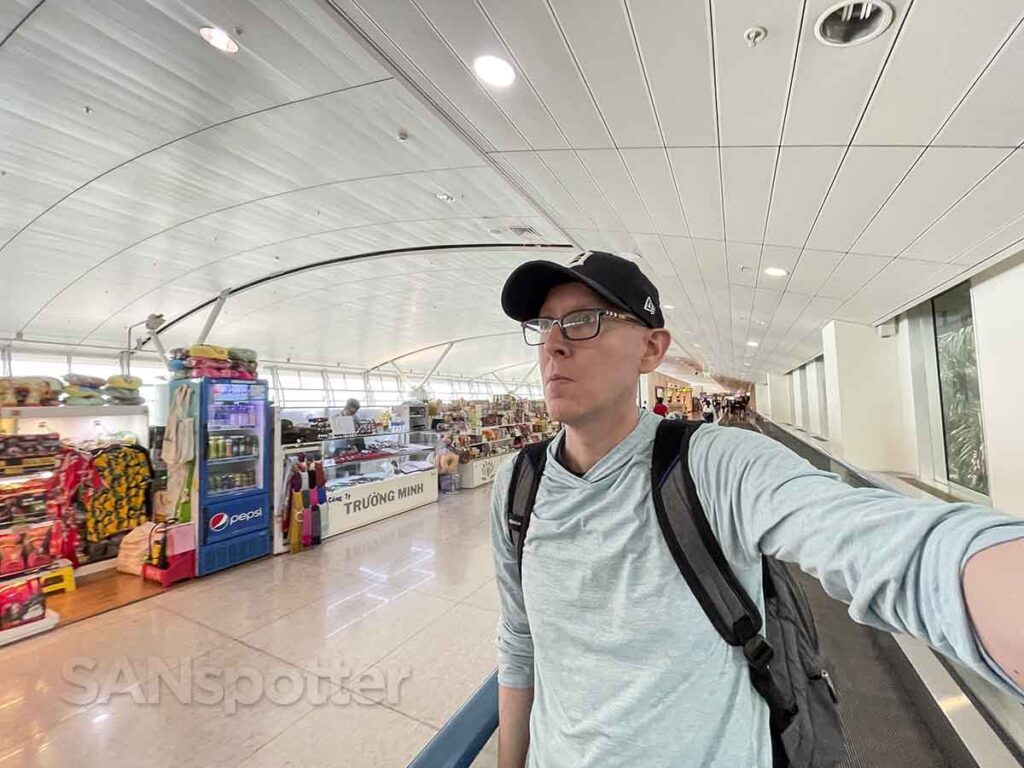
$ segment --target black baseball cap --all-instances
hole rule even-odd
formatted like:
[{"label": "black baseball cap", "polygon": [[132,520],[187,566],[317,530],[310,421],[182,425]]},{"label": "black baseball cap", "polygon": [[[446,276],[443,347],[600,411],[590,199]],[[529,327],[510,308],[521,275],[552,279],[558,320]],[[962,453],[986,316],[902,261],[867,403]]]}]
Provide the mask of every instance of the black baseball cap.
[{"label": "black baseball cap", "polygon": [[665,325],[658,290],[634,262],[606,252],[598,251],[587,251],[575,257],[567,266],[544,260],[529,261],[515,269],[505,283],[502,294],[502,307],[506,315],[520,322],[538,317],[547,295],[556,286],[570,282],[578,282],[586,286],[614,306],[632,314],[650,328],[661,328]]}]

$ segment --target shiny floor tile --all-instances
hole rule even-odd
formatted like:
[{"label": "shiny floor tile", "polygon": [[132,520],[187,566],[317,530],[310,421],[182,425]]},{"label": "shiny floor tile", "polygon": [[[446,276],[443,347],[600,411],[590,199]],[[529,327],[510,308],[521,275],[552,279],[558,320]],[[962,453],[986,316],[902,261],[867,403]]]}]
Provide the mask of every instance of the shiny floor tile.
[{"label": "shiny floor tile", "polygon": [[381,675],[393,675],[399,670],[408,671],[408,676],[397,689],[397,701],[382,702],[408,715],[439,728],[471,696],[495,669],[495,641],[498,613],[466,605],[458,605],[439,620],[431,624],[378,662],[373,668]]},{"label": "shiny floor tile", "polygon": [[329,706],[316,709],[240,764],[238,768],[404,768],[435,733],[432,728],[383,706],[354,701],[339,710]]},{"label": "shiny floor tile", "polygon": [[[489,545],[490,489],[482,488],[444,497],[440,503],[343,534],[305,552],[261,560],[171,589],[162,595],[0,649],[0,768],[87,766],[154,768],[297,766],[405,766],[493,668],[496,598]],[[495,765],[495,750],[491,743],[474,765]],[[70,679],[64,667],[81,658],[94,663],[91,669],[75,666]],[[354,689],[382,703],[351,695]]]}]

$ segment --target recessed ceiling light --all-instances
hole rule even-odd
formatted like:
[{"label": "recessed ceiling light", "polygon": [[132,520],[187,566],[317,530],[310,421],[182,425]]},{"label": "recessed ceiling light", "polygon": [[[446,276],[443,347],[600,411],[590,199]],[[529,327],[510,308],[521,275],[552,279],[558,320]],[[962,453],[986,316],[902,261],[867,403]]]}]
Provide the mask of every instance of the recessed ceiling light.
[{"label": "recessed ceiling light", "polygon": [[436,195],[437,199],[443,202],[454,202],[456,198],[453,196],[445,192],[437,192]]},{"label": "recessed ceiling light", "polygon": [[769,267],[764,270],[765,274],[771,277],[783,277],[788,275],[788,271],[785,269],[777,267]]},{"label": "recessed ceiling light", "polygon": [[819,17],[815,29],[815,35],[820,42],[828,46],[838,47],[855,45],[867,42],[881,35],[890,25],[894,17],[894,12],[891,6],[881,0],[871,0],[871,2],[845,0],[829,8]]},{"label": "recessed ceiling light", "polygon": [[511,85],[515,79],[515,71],[508,61],[500,57],[489,55],[476,57],[473,63],[473,70],[478,79],[488,85],[502,88]]},{"label": "recessed ceiling light", "polygon": [[746,342],[746,343],[748,347],[758,347],[759,343],[756,341],[750,340]]},{"label": "recessed ceiling light", "polygon": [[701,345],[698,343],[694,343],[695,348],[696,347],[700,347]]},{"label": "recessed ceiling light", "polygon": [[205,41],[218,50],[231,54],[237,53],[239,49],[238,43],[233,39],[222,29],[218,27],[202,27],[198,30]]}]

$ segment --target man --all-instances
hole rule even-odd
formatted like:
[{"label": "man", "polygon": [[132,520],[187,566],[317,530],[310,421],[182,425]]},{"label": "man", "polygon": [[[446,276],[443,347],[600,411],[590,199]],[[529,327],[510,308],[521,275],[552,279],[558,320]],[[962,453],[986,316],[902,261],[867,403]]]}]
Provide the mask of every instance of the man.
[{"label": "man", "polygon": [[[550,262],[529,262],[509,277],[501,299],[506,314],[522,322],[526,341],[537,346],[548,409],[565,428],[551,444],[525,543],[521,574],[504,519],[512,462],[503,466],[493,490],[492,535],[501,612],[499,627],[499,767],[522,768],[528,751],[532,768],[771,767],[768,708],[753,688],[742,654],[722,641],[682,579],[660,533],[651,500],[650,467],[653,436],[661,419],[635,406],[638,375],[657,369],[670,345],[657,290],[634,264],[609,254],[588,251],[566,267]],[[819,578],[829,594],[850,604],[850,615],[860,622],[917,636],[1024,699],[1024,522],[977,506],[906,499],[877,489],[854,489],[817,470],[778,443],[747,430],[705,424],[692,436],[688,457],[701,504],[735,574],[755,603],[762,607],[761,554],[792,562]]]},{"label": "man", "polygon": [[664,397],[656,397],[656,404],[653,409],[654,414],[658,416],[663,417],[667,416],[669,410],[667,406],[664,402]]}]

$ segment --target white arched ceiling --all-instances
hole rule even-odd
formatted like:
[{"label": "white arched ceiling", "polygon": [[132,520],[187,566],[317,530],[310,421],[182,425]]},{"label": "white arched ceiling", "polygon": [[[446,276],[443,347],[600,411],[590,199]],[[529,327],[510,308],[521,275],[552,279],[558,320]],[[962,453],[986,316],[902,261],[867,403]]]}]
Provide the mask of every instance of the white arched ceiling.
[{"label": "white arched ceiling", "polygon": [[[831,318],[872,323],[1012,252],[1024,241],[1024,208],[1017,193],[1024,181],[1024,102],[1017,97],[1024,45],[1020,2],[992,0],[980,8],[955,0],[897,0],[895,24],[876,41],[843,50],[817,44],[812,25],[832,0],[775,0],[761,4],[624,0],[254,0],[248,3],[219,0],[16,0],[0,4],[0,337],[114,347],[124,343],[125,327],[156,311],[175,318],[226,290],[280,271],[341,256],[388,249],[518,242],[507,227],[527,224],[539,233],[522,241],[638,252],[642,267],[659,283],[679,352],[716,372],[749,379],[792,367],[819,353],[821,325]],[[504,275],[529,254],[500,250],[368,262],[303,273],[231,297],[212,338],[255,347],[268,358],[367,366],[460,337],[509,334],[455,345],[438,370],[467,376],[528,362],[496,300]],[[468,64],[482,52],[506,56],[519,75],[506,91],[488,90],[473,78]],[[207,46],[196,32],[201,25],[219,25],[238,37],[242,49],[233,57]],[[169,340],[188,341],[203,321],[199,313],[173,328]],[[757,24],[769,30],[766,40],[749,49],[742,32]],[[785,279],[764,276],[767,265],[789,269]]]},{"label": "white arched ceiling", "polygon": [[[1024,101],[1019,98],[1024,46],[1020,0],[968,4],[958,0],[890,0],[896,14],[892,27],[874,41],[847,48],[826,48],[814,38],[814,24],[835,0],[773,0],[756,4],[721,0],[480,0],[476,2],[329,0],[518,182],[581,246],[637,251],[675,309],[667,312],[669,324],[688,355],[724,374],[760,380],[766,370],[787,370],[820,352],[821,326],[831,318],[873,324],[1019,249],[1024,241],[1024,205],[1016,192],[1024,183]],[[484,53],[511,61],[518,77],[510,88],[489,90],[472,80],[471,61]],[[743,33],[752,26],[766,27],[767,38],[749,48]],[[765,276],[768,265],[789,270],[784,279]]]},{"label": "white arched ceiling", "polygon": [[[0,248],[5,300],[0,303],[0,335],[75,345],[123,345],[126,327],[157,311],[173,319],[229,289],[271,274],[339,257],[391,249],[526,242],[567,243],[566,237],[453,129],[383,70],[314,0],[239,3],[163,0],[147,3],[50,1],[21,8],[21,24],[0,48],[1,195]],[[229,299],[211,339],[256,348],[267,360],[369,366],[431,344],[491,330],[507,333],[516,326],[501,314],[496,294],[508,272],[529,255],[498,249],[354,262],[266,283]],[[522,360],[523,350],[493,343],[453,354],[441,371],[468,376]],[[207,23],[242,31],[238,56],[221,54],[202,41],[196,30]],[[167,344],[189,344],[206,318],[204,311],[169,330]],[[529,225],[537,234],[519,239],[508,228]],[[15,22],[0,16],[6,34]]]},{"label": "white arched ceiling", "polygon": [[[267,282],[232,296],[225,304],[216,325],[216,340],[227,345],[245,345],[248,339],[260,338],[262,354],[268,359],[308,364],[323,363],[372,368],[397,358],[401,370],[429,372],[449,340],[482,336],[486,338],[457,342],[438,369],[441,374],[476,376],[504,365],[529,360],[536,354],[525,345],[517,325],[500,312],[500,288],[512,268],[539,255],[522,251],[484,250],[402,255],[348,262],[303,272]],[[209,310],[202,310],[175,324],[160,336],[167,346],[187,344],[197,336]],[[567,262],[574,251],[564,254],[545,252],[543,257]]]}]

